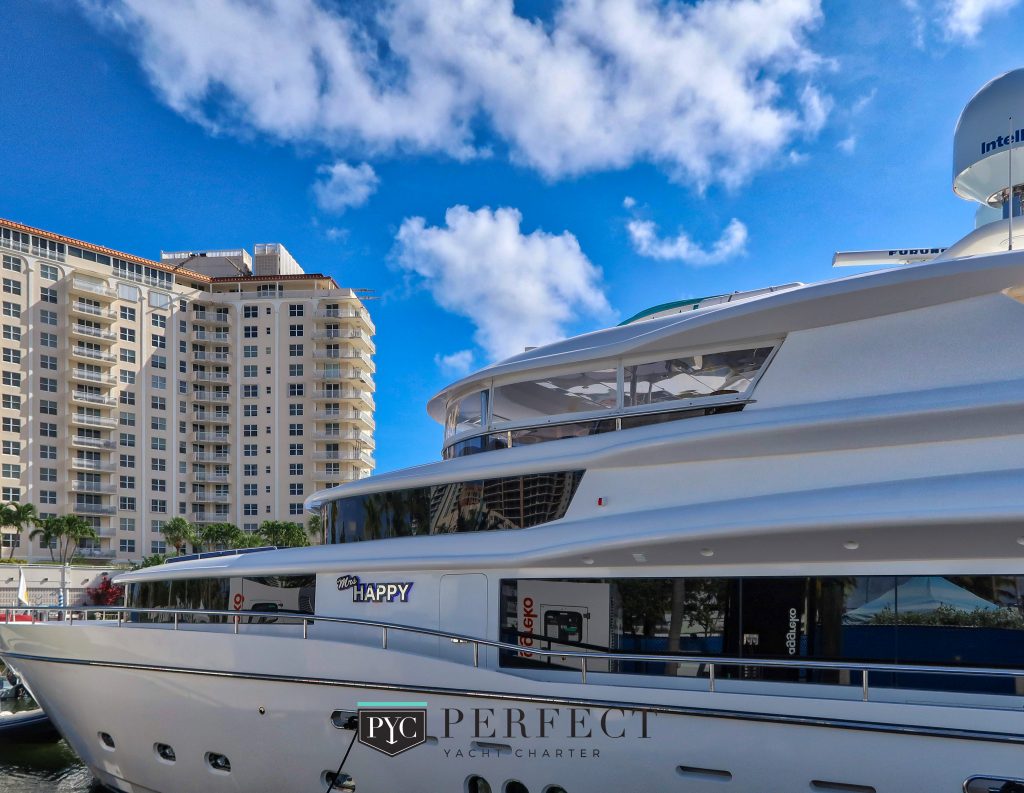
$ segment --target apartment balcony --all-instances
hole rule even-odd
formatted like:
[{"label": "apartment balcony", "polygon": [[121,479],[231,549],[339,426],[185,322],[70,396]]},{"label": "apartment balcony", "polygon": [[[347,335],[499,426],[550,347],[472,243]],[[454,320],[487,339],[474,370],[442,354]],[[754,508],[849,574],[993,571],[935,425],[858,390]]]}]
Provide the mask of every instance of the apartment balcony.
[{"label": "apartment balcony", "polygon": [[365,353],[354,350],[316,350],[313,354],[314,359],[319,360],[336,360],[340,362],[347,362],[354,363],[359,362],[357,365],[370,371],[375,371],[375,365],[371,357]]},{"label": "apartment balcony", "polygon": [[71,334],[89,338],[113,342],[117,340],[117,335],[110,331],[79,323],[74,323],[71,327]]},{"label": "apartment balcony", "polygon": [[228,382],[231,378],[231,374],[227,372],[212,372],[194,371],[190,373],[192,380],[206,382]]},{"label": "apartment balcony", "polygon": [[192,452],[192,458],[193,462],[201,463],[205,462],[224,463],[229,461],[230,455],[226,452]]},{"label": "apartment balcony", "polygon": [[363,347],[367,350],[371,352],[375,349],[371,336],[363,330],[346,328],[347,329],[333,329],[314,332],[313,339],[330,339],[345,340]]},{"label": "apartment balcony", "polygon": [[192,501],[196,503],[213,503],[224,504],[231,503],[231,495],[228,493],[208,493],[192,492]]},{"label": "apartment balcony", "polygon": [[116,383],[116,379],[114,375],[107,373],[102,373],[76,367],[71,369],[71,375],[72,379],[93,383],[107,385],[112,385]]},{"label": "apartment balcony", "polygon": [[196,512],[191,514],[190,518],[191,522],[198,525],[204,525],[213,523],[226,522],[230,520],[230,514],[226,512],[222,513]]},{"label": "apartment balcony", "polygon": [[72,492],[79,493],[110,494],[116,493],[117,489],[114,484],[106,484],[90,482],[79,480],[72,480],[71,485]]},{"label": "apartment balcony", "polygon": [[226,392],[204,391],[194,391],[192,395],[193,401],[206,402],[228,402],[231,398],[231,394]]},{"label": "apartment balcony", "polygon": [[72,457],[70,461],[70,466],[72,470],[96,472],[113,472],[116,468],[116,463],[112,462]]},{"label": "apartment balcony", "polygon": [[316,461],[327,461],[350,462],[360,463],[371,466],[375,465],[374,458],[369,453],[353,450],[339,450],[337,451],[319,451],[313,453],[312,458]]},{"label": "apartment balcony", "polygon": [[[110,559],[115,558],[117,553],[115,549],[109,548],[78,548],[75,555],[87,558]],[[102,536],[107,536],[105,533],[106,529],[104,528],[97,531]]]},{"label": "apartment balcony", "polygon": [[369,312],[364,309],[342,308],[336,309],[318,309],[313,312],[316,319],[360,319],[370,324],[370,319]]},{"label": "apartment balcony", "polygon": [[75,293],[84,294],[94,298],[96,297],[110,301],[117,299],[117,291],[101,284],[75,276],[71,278],[70,286],[70,290]]},{"label": "apartment balcony", "polygon": [[[368,429],[373,429],[376,424],[372,414],[368,411],[346,409],[338,410],[331,410],[316,411],[315,417],[320,420],[334,420],[359,424]],[[331,390],[329,391],[314,391],[313,398],[318,401],[339,401],[343,398],[340,390]]]},{"label": "apartment balcony", "polygon": [[207,410],[198,410],[193,413],[193,421],[231,421],[231,413],[212,413]]},{"label": "apartment balcony", "polygon": [[192,479],[197,482],[226,483],[231,479],[228,474],[216,474],[194,471],[191,475]]},{"label": "apartment balcony", "polygon": [[[218,312],[196,311],[189,316],[190,321],[204,323],[209,322],[213,322],[226,325],[229,321],[229,314],[225,312]],[[213,294],[206,298],[196,298],[197,300],[204,299],[214,299]]]},{"label": "apartment balcony", "polygon": [[[372,448],[376,445],[373,437],[370,433],[357,430],[343,429],[338,431],[332,430],[327,430],[322,433],[314,433],[314,437],[319,440],[340,441],[361,444]],[[324,434],[322,439],[319,434]]]},{"label": "apartment balcony", "polygon": [[79,448],[107,450],[111,450],[116,449],[116,441],[107,439],[95,438],[79,436],[76,435],[71,437],[72,446]]},{"label": "apartment balcony", "polygon": [[226,342],[230,341],[230,333],[224,332],[217,332],[202,330],[194,330],[193,338],[200,341],[207,341]]},{"label": "apartment balcony", "polygon": [[[360,369],[349,366],[329,366],[325,368],[315,370],[313,374],[314,379],[319,380],[335,381],[346,380],[359,380],[368,374],[368,370],[372,371],[372,367],[367,357],[367,369]],[[351,352],[338,357],[346,359],[353,357]]]},{"label": "apartment balcony", "polygon": [[216,432],[201,431],[193,433],[194,440],[201,442],[206,442],[229,443],[230,432]]},{"label": "apartment balcony", "polygon": [[87,317],[91,319],[97,319],[111,321],[117,319],[117,312],[113,310],[95,306],[76,300],[71,303],[70,309],[72,313]]},{"label": "apartment balcony", "polygon": [[228,353],[222,352],[213,352],[201,350],[193,350],[191,354],[193,359],[199,361],[205,361],[224,362],[230,360],[232,356]]},{"label": "apartment balcony", "polygon": [[113,364],[117,362],[117,358],[113,353],[82,346],[76,345],[71,348],[70,354],[72,358],[94,362],[99,362],[107,364]]},{"label": "apartment balcony", "polygon": [[117,420],[112,417],[95,416],[78,413],[73,413],[71,416],[71,423],[75,425],[82,426],[106,428],[115,428],[118,424]]},{"label": "apartment balcony", "polygon": [[77,503],[73,504],[72,510],[75,514],[96,515],[112,515],[116,514],[117,510],[116,506],[112,505]]},{"label": "apartment balcony", "polygon": [[109,407],[114,407],[117,403],[117,397],[109,396],[76,390],[72,390],[71,395],[72,401],[80,404],[97,405]]},{"label": "apartment balcony", "polygon": [[330,471],[319,469],[314,471],[312,477],[315,482],[342,482],[349,476],[349,472],[335,471]]}]

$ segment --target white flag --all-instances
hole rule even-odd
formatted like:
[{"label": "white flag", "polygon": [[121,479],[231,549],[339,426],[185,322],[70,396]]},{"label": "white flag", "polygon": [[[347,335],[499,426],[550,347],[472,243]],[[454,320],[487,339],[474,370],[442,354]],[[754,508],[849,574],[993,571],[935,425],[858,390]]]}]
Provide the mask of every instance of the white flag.
[{"label": "white flag", "polygon": [[27,584],[23,568],[19,568],[20,575],[17,596],[18,603],[29,607]]}]

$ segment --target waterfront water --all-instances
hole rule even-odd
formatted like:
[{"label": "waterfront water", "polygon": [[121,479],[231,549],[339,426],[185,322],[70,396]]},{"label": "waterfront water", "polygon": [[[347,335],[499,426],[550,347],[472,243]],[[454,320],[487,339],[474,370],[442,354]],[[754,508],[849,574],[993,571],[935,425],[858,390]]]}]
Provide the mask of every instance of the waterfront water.
[{"label": "waterfront water", "polygon": [[94,781],[92,776],[71,749],[63,741],[55,742],[23,744],[0,744],[0,793],[105,793],[106,789]]}]

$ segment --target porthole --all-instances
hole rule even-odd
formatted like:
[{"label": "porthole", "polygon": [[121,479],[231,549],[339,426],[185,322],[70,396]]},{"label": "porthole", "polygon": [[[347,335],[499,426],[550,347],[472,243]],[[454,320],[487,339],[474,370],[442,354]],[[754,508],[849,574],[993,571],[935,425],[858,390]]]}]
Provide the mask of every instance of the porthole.
[{"label": "porthole", "polygon": [[207,752],[205,758],[208,767],[214,772],[227,774],[231,772],[231,763],[227,756],[219,753]]},{"label": "porthole", "polygon": [[543,793],[567,793],[567,791],[562,787],[558,785],[551,785],[544,788]]},{"label": "porthole", "polygon": [[491,793],[491,787],[487,781],[484,778],[474,775],[468,778],[466,782],[466,793]]},{"label": "porthole", "polygon": [[334,771],[325,770],[321,776],[321,787],[331,791],[345,791],[345,793],[354,793],[356,790],[356,784],[353,778],[344,772],[338,774]]},{"label": "porthole", "polygon": [[106,749],[111,751],[115,749],[115,741],[109,733],[100,731],[98,736],[102,746]]},{"label": "porthole", "polygon": [[174,750],[170,745],[162,743],[156,743],[154,746],[154,750],[158,758],[162,761],[168,763],[172,763],[176,762],[176,754]]},{"label": "porthole", "polygon": [[514,780],[507,780],[503,787],[503,793],[529,793],[528,788],[521,782]]}]

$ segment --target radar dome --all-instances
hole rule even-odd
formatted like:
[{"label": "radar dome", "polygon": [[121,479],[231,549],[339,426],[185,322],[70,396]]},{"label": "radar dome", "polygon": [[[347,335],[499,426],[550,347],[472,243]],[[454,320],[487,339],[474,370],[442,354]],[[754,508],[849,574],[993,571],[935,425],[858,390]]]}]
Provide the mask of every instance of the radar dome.
[{"label": "radar dome", "polygon": [[[1017,69],[1006,73],[988,82],[969,101],[959,117],[954,136],[953,177],[953,189],[961,197],[995,207],[1005,206],[1010,173],[1016,186],[1024,184],[1024,84],[1024,69]],[[1012,161],[1007,161],[1012,151]]]}]

